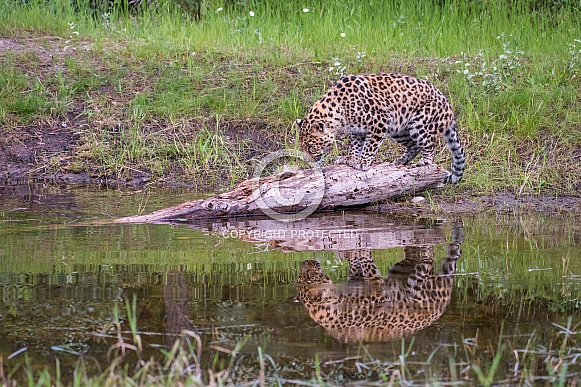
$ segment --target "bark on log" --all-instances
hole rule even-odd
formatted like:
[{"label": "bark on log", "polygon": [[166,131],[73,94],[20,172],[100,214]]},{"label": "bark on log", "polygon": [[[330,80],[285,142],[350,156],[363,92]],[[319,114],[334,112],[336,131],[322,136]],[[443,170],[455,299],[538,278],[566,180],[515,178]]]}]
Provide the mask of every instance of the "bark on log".
[{"label": "bark on log", "polygon": [[233,190],[202,200],[186,202],[178,206],[159,210],[147,215],[134,216],[119,219],[115,222],[140,223],[164,223],[180,221],[192,221],[198,219],[258,215],[268,215],[280,220],[290,220],[301,219],[314,211],[325,211],[358,206],[387,200],[406,195],[413,195],[426,190],[442,187],[447,174],[445,170],[435,165],[413,168],[395,166],[386,163],[374,166],[367,171],[359,171],[344,165],[331,165],[320,170],[314,169],[299,169],[284,172],[263,178],[257,178],[245,181]]}]

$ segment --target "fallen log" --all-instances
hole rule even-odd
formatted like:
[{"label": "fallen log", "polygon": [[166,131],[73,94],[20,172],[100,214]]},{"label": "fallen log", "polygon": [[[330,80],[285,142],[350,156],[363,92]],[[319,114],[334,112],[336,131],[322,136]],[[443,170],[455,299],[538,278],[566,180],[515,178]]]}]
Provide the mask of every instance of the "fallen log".
[{"label": "fallen log", "polygon": [[243,182],[232,190],[203,200],[190,201],[174,207],[162,209],[146,215],[133,216],[117,219],[116,222],[135,223],[153,223],[188,222],[205,218],[217,218],[256,215],[266,215],[274,219],[284,221],[293,221],[302,219],[316,211],[325,211],[360,206],[408,195],[414,195],[426,190],[442,187],[448,172],[436,165],[431,165],[414,168],[408,168],[387,163],[374,166],[367,171],[359,171],[345,165],[331,165],[322,169],[316,168],[287,170],[271,176],[250,179]]}]

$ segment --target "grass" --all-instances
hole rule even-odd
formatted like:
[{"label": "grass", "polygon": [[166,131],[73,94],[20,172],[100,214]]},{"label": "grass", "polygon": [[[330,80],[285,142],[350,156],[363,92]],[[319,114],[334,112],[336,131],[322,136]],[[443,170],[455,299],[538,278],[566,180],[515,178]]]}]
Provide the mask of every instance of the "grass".
[{"label": "grass", "polygon": [[[155,181],[167,178],[186,180],[201,186],[230,185],[250,175],[249,163],[276,149],[296,146],[292,122],[306,113],[308,108],[341,73],[387,71],[397,71],[431,79],[450,97],[459,116],[468,160],[467,172],[461,191],[492,192],[508,189],[517,193],[575,193],[579,188],[579,167],[581,108],[579,96],[581,65],[581,11],[570,2],[371,2],[313,2],[311,6],[295,1],[274,4],[257,1],[227,3],[203,1],[200,20],[196,20],[174,4],[158,2],[136,13],[113,9],[97,11],[63,0],[21,3],[5,0],[0,3],[0,36],[16,38],[19,43],[0,57],[0,122],[9,139],[25,126],[68,122],[80,139],[66,157],[36,161],[49,172],[88,172],[91,176],[127,178],[134,172],[150,173]],[[385,159],[393,159],[399,148],[389,143]],[[447,151],[441,150],[439,160],[448,165]]]},{"label": "grass", "polygon": [[363,343],[360,353],[344,359],[324,361],[318,356],[311,358],[289,358],[269,356],[262,346],[253,349],[246,347],[248,339],[240,338],[232,350],[220,345],[203,345],[200,335],[186,329],[163,346],[152,344],[148,334],[140,331],[137,323],[135,298],[132,303],[126,300],[124,308],[115,305],[110,321],[94,333],[97,343],[102,342],[108,346],[107,356],[109,365],[101,371],[96,359],[91,359],[73,346],[52,347],[53,351],[77,358],[72,372],[67,372],[57,356],[53,364],[39,367],[32,363],[24,349],[8,356],[11,366],[7,368],[0,357],[0,380],[5,385],[24,383],[37,386],[128,385],[173,385],[184,384],[197,386],[234,384],[239,385],[278,385],[289,384],[308,386],[321,386],[351,383],[369,385],[391,385],[457,383],[463,384],[471,381],[483,386],[524,384],[565,385],[580,378],[578,361],[581,351],[575,338],[580,332],[570,318],[565,326],[557,325],[553,333],[503,334],[502,327],[497,343],[475,336],[439,345],[426,352],[412,339],[401,339],[399,353],[395,342],[393,360],[381,360],[373,357]]}]

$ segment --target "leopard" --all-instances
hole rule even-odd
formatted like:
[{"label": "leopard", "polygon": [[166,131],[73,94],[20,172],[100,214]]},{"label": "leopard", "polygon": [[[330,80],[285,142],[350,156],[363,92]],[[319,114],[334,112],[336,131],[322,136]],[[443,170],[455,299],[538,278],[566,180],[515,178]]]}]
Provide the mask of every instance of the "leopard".
[{"label": "leopard", "polygon": [[297,284],[302,285],[327,284],[331,284],[332,280],[323,272],[319,260],[306,260],[302,262],[301,271],[297,279]]},{"label": "leopard", "polygon": [[320,263],[316,260],[305,260],[302,264],[300,273],[297,279],[297,294],[294,300],[303,304],[313,320],[337,340],[344,343],[360,341],[371,342],[382,342],[399,340],[431,325],[442,316],[451,299],[456,262],[461,255],[460,243],[453,242],[446,246],[447,254],[442,263],[440,274],[436,274],[434,268],[434,245],[404,246],[404,258],[391,267],[386,276],[382,278],[371,250],[362,249],[339,252],[336,257],[348,260],[349,266],[348,283],[334,284],[330,278],[322,272]]},{"label": "leopard", "polygon": [[335,160],[335,164],[344,164],[361,171],[368,171],[387,135],[405,148],[403,154],[394,160],[392,165],[401,166],[408,165],[421,153],[420,160],[411,167],[418,167],[434,164],[437,138],[443,137],[452,156],[452,166],[445,179],[445,183],[457,184],[462,178],[465,167],[465,154],[458,135],[459,128],[451,104],[446,96],[431,82],[404,74],[394,73],[344,75],[332,85],[321,98],[312,105],[305,118],[296,120],[299,134],[299,142],[302,152],[320,164],[323,156],[331,150],[338,136],[345,134],[349,135],[349,148],[347,156],[340,156]]}]

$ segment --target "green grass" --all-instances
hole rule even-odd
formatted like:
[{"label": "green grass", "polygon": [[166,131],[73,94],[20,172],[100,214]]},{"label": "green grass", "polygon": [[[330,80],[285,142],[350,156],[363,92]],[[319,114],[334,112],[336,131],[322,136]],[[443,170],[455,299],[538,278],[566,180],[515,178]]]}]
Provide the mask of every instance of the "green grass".
[{"label": "green grass", "polygon": [[[0,37],[13,37],[23,45],[0,57],[0,119],[5,133],[14,134],[24,125],[66,120],[78,128],[80,142],[65,161],[49,164],[51,171],[85,171],[94,176],[128,177],[132,170],[152,172],[154,179],[169,176],[206,185],[230,185],[250,175],[250,162],[276,149],[295,146],[294,120],[303,116],[309,107],[341,73],[388,71],[404,72],[432,80],[451,98],[462,127],[461,138],[466,148],[468,166],[463,185],[450,191],[492,192],[507,189],[520,193],[575,193],[578,189],[581,111],[579,96],[581,68],[581,10],[572,2],[411,2],[274,2],[202,2],[201,19],[196,20],[173,3],[156,2],[142,11],[126,12],[115,9],[95,11],[64,0],[22,3],[5,0],[0,3]],[[388,143],[385,159],[393,159],[400,148]],[[438,161],[449,164],[447,152],[442,150]]]},{"label": "green grass", "polygon": [[239,385],[279,385],[330,386],[348,382],[368,385],[399,384],[477,383],[482,386],[531,383],[550,385],[564,385],[579,378],[577,359],[581,354],[576,338],[580,334],[578,325],[573,325],[571,318],[563,325],[549,333],[543,331],[521,334],[516,331],[506,335],[502,326],[497,340],[492,341],[475,336],[434,346],[427,352],[412,338],[393,343],[394,353],[393,360],[375,358],[362,344],[359,352],[348,358],[323,363],[317,354],[314,358],[271,356],[262,346],[247,348],[248,338],[239,338],[234,348],[228,349],[221,346],[203,345],[202,338],[196,332],[185,330],[162,346],[151,344],[151,337],[139,330],[135,299],[115,306],[109,319],[95,334],[97,347],[100,343],[108,347],[109,365],[100,370],[97,361],[88,362],[80,347],[73,345],[52,346],[52,350],[61,354],[60,358],[77,357],[72,370],[66,370],[58,356],[54,358],[54,364],[38,366],[26,354],[13,353],[10,368],[0,362],[0,380],[7,385],[21,383],[39,386],[133,385],[148,386],[161,386],[183,384],[197,386],[234,384]]}]

